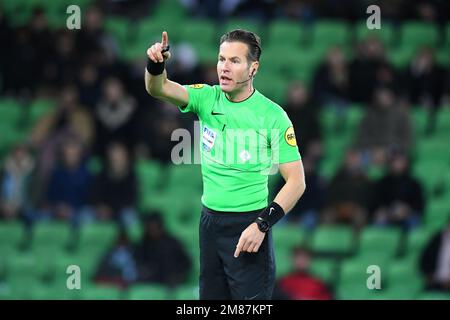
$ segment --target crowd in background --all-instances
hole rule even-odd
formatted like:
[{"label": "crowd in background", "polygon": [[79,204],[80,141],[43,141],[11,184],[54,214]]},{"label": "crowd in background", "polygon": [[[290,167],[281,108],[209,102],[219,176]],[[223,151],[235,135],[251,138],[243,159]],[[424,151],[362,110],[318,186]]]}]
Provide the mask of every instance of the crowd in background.
[{"label": "crowd in background", "polygon": [[[174,129],[183,127],[192,131],[194,116],[180,114],[175,107],[159,102],[145,93],[143,78],[145,59],[126,63],[119,58],[114,38],[104,30],[105,14],[124,15],[137,19],[157,5],[157,1],[116,1],[100,0],[84,12],[83,27],[75,32],[49,29],[44,10],[36,9],[27,25],[13,28],[0,10],[0,38],[1,48],[0,71],[2,82],[0,95],[13,97],[26,103],[38,98],[51,98],[58,102],[56,109],[39,120],[27,140],[11,149],[5,157],[0,177],[0,219],[23,219],[30,225],[37,221],[49,219],[70,220],[74,225],[95,219],[116,221],[123,226],[141,218],[136,208],[139,190],[134,165],[141,158],[169,164],[173,143],[169,138]],[[422,48],[405,69],[398,69],[389,63],[382,43],[373,38],[357,44],[351,59],[347,59],[339,47],[332,48],[317,69],[310,85],[294,81],[287,90],[287,104],[283,106],[293,122],[306,174],[307,191],[289,216],[290,221],[312,228],[321,223],[346,223],[358,228],[368,224],[385,225],[398,225],[407,230],[420,225],[426,202],[422,185],[411,173],[411,149],[414,142],[410,108],[417,105],[430,109],[438,109],[450,101],[450,71],[437,64],[432,49]],[[264,20],[286,18],[309,23],[321,18],[341,18],[354,21],[365,16],[366,1],[221,1],[183,0],[179,2],[195,17],[223,18],[230,17],[254,17]],[[346,153],[342,166],[329,181],[322,177],[318,169],[324,149],[319,114],[323,106],[332,104],[341,109],[353,102],[360,103],[366,112],[357,130],[355,141]],[[397,22],[409,19],[418,19],[440,23],[445,22],[445,9],[449,5],[442,1],[411,2],[403,1],[379,1],[384,18]],[[199,64],[175,54],[167,69],[170,78],[181,83],[217,83],[214,65]],[[127,239],[120,237],[115,248],[103,261],[102,268],[106,270],[99,278],[104,280],[116,277],[107,261],[123,258],[122,248],[127,248]],[[367,176],[366,168],[371,164],[386,166],[387,174],[373,182]],[[144,242],[140,247],[131,249],[137,255],[137,262],[155,258],[146,255],[151,251]],[[141,264],[132,262],[123,268],[130,279],[137,276]],[[298,265],[309,258],[306,248],[296,251]],[[89,167],[93,157],[100,160],[102,170],[94,173]],[[168,263],[160,269],[140,272],[148,277],[175,265]],[[332,296],[324,288],[319,296],[327,298]],[[181,253],[181,262],[177,267],[189,264]],[[432,132],[434,124],[431,120],[427,129]],[[289,293],[289,285],[281,284]],[[313,287],[322,285],[312,282]]]}]

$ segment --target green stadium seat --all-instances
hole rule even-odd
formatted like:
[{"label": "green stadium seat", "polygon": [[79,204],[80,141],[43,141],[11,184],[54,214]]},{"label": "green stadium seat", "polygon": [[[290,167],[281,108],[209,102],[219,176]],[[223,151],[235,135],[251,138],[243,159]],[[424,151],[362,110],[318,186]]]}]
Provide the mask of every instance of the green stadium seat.
[{"label": "green stadium seat", "polygon": [[8,124],[13,125],[17,124],[24,114],[24,108],[15,99],[7,98],[2,98],[4,99],[0,99],[0,120],[1,118],[3,123],[10,123]]},{"label": "green stadium seat", "polygon": [[121,297],[121,292],[118,288],[110,286],[90,286],[86,288],[82,288],[80,294],[81,299],[86,300],[119,300]]},{"label": "green stadium seat", "polygon": [[388,51],[387,54],[388,59],[391,64],[397,68],[402,69],[403,69],[408,66],[416,52],[416,48],[412,46],[399,46],[401,47],[394,48]]},{"label": "green stadium seat", "polygon": [[409,259],[402,259],[400,260],[396,260],[391,262],[389,266],[387,279],[387,283],[390,288],[394,288],[409,287],[413,291],[417,293],[422,290],[424,285],[424,281],[421,274],[417,263]]},{"label": "green stadium seat", "polygon": [[45,115],[54,110],[55,110],[56,107],[54,102],[49,100],[35,100],[29,107],[29,120],[32,124],[41,118]]},{"label": "green stadium seat", "polygon": [[394,228],[366,227],[368,228],[363,229],[360,237],[358,253],[359,256],[366,256],[364,255],[374,256],[382,258],[393,258],[399,252],[400,248],[402,235],[400,229]]},{"label": "green stadium seat", "polygon": [[16,248],[25,240],[25,228],[22,223],[18,222],[0,222],[0,244],[7,245],[11,247]]},{"label": "green stadium seat", "polygon": [[450,210],[449,203],[444,198],[444,201],[433,201],[427,204],[426,212],[425,217],[425,223],[426,227],[432,230],[437,230],[441,228],[445,227],[450,218]]},{"label": "green stadium seat", "polygon": [[160,285],[141,284],[137,284],[130,287],[128,291],[128,295],[127,296],[129,300],[166,300],[169,296],[169,292],[166,286]]},{"label": "green stadium seat", "polygon": [[216,36],[215,26],[214,23],[208,20],[200,20],[197,19],[193,20],[189,20],[184,23],[184,27],[180,30],[181,34],[180,35],[183,40],[184,41],[189,43],[195,47],[200,44],[200,45],[204,45],[213,46],[217,49],[217,45],[219,44],[219,40]]},{"label": "green stadium seat", "polygon": [[450,300],[450,295],[449,293],[441,292],[435,292],[431,291],[429,292],[423,292],[416,298],[419,300]]},{"label": "green stadium seat", "polygon": [[311,264],[310,270],[312,274],[319,278],[323,281],[329,284],[334,284],[335,280],[336,282],[338,264],[336,260],[332,259],[318,258],[314,258]]},{"label": "green stadium seat", "polygon": [[414,258],[418,257],[422,252],[422,251],[432,235],[432,232],[426,228],[422,227],[414,229],[409,232],[406,241],[405,254],[406,256],[415,257],[411,260],[417,260]]},{"label": "green stadium seat", "polygon": [[116,239],[118,232],[118,227],[115,223],[109,222],[97,222],[83,225],[80,230],[79,241],[79,247],[95,247],[103,249],[107,248],[113,244]]},{"label": "green stadium seat", "polygon": [[66,223],[60,222],[41,222],[33,226],[33,231],[32,240],[33,246],[38,245],[58,246],[65,249],[69,245],[72,238],[72,231],[70,225]]},{"label": "green stadium seat", "polygon": [[312,28],[312,45],[315,46],[319,45],[328,47],[334,45],[345,45],[349,42],[350,38],[350,29],[348,25],[345,21],[333,20],[318,20]]},{"label": "green stadium seat", "polygon": [[299,246],[306,245],[307,235],[306,230],[302,228],[297,225],[285,224],[281,224],[283,225],[278,225],[274,227],[272,232],[273,236],[273,240],[275,248],[275,250],[280,247],[284,247],[288,250],[292,250],[294,247]]},{"label": "green stadium seat", "polygon": [[278,247],[273,251],[275,252],[276,274],[276,278],[278,278],[287,274],[293,271],[293,268],[292,253],[290,250],[285,247]]},{"label": "green stadium seat", "polygon": [[366,24],[366,20],[361,20],[363,21],[358,22],[356,26],[356,39],[360,41],[365,40],[371,38],[378,38],[385,46],[389,47],[393,44],[395,37],[395,30],[393,25],[383,22],[382,29],[368,29]]},{"label": "green stadium seat", "polygon": [[441,130],[443,133],[443,135],[448,136],[448,132],[450,131],[450,108],[441,108],[438,112],[437,116],[436,129],[436,133],[440,132]]},{"label": "green stadium seat", "polygon": [[336,226],[322,225],[317,228],[314,233],[312,237],[311,248],[314,252],[322,253],[339,254],[348,254],[352,252],[354,248],[354,235],[353,231],[351,227],[343,226]]},{"label": "green stadium seat", "polygon": [[199,290],[198,286],[195,286],[186,285],[182,286],[176,287],[172,293],[172,298],[175,300],[199,300]]},{"label": "green stadium seat", "polygon": [[276,20],[269,24],[268,28],[268,32],[269,46],[279,47],[281,43],[282,44],[289,44],[293,46],[299,46],[304,43],[304,38],[305,34],[303,26],[301,24],[289,21],[283,20]]},{"label": "green stadium seat", "polygon": [[384,259],[379,258],[375,257],[354,257],[356,258],[347,259],[342,262],[340,266],[339,281],[339,285],[351,285],[360,286],[366,290],[367,290],[367,282],[369,278],[373,273],[371,272],[367,272],[369,266],[378,266],[380,269],[381,283],[381,288],[385,288],[385,281],[387,278],[388,270],[389,263]]},{"label": "green stadium seat", "polygon": [[286,101],[286,94],[288,86],[288,80],[280,74],[275,74],[271,77],[262,77],[262,74],[257,74],[254,81],[256,88],[264,95],[268,98],[280,105],[284,105]]},{"label": "green stadium seat", "polygon": [[424,137],[426,130],[427,123],[429,115],[429,114],[428,110],[419,106],[415,106],[417,107],[412,108],[410,113],[412,118],[413,124],[413,128],[415,136],[420,139],[420,138]]},{"label": "green stadium seat", "polygon": [[436,46],[438,42],[439,38],[439,31],[436,25],[430,23],[426,23],[415,21],[411,21],[405,22],[401,25],[401,42],[403,46],[411,46],[416,48],[423,46]]},{"label": "green stadium seat", "polygon": [[246,19],[232,18],[234,19],[229,19],[223,26],[223,28],[218,28],[220,33],[218,34],[218,38],[225,33],[238,28],[244,29],[255,33],[259,35],[261,39],[262,45],[263,44],[265,39],[263,34],[261,33],[262,29],[261,25],[257,22],[253,20]]}]

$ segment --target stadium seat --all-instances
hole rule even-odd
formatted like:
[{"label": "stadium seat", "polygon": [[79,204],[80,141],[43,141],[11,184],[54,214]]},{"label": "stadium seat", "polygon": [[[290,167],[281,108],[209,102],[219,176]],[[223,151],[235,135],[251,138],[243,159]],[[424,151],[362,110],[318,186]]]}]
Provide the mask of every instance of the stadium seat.
[{"label": "stadium seat", "polygon": [[0,244],[7,245],[11,247],[16,248],[20,245],[24,239],[25,233],[25,228],[22,223],[18,222],[0,222]]},{"label": "stadium seat", "polygon": [[449,293],[441,292],[436,291],[436,292],[431,291],[429,292],[423,292],[416,298],[419,300],[450,300],[450,295]]},{"label": "stadium seat", "polygon": [[433,24],[426,23],[415,21],[409,21],[403,23],[400,28],[401,36],[401,42],[403,46],[410,46],[415,48],[423,46],[436,46],[438,42],[439,38],[439,32],[437,26]]},{"label": "stadium seat", "polygon": [[24,108],[15,99],[3,98],[4,99],[0,99],[0,120],[1,118],[3,123],[7,123],[11,125],[13,125],[17,124],[24,114]]},{"label": "stadium seat", "polygon": [[387,279],[389,263],[384,259],[376,257],[355,257],[343,261],[340,266],[339,279],[339,285],[351,285],[360,286],[366,290],[367,290],[367,281],[373,273],[369,268],[371,266],[378,266],[379,268],[381,279],[380,283],[382,288],[386,287],[385,280]]},{"label": "stadium seat", "polygon": [[80,293],[80,298],[84,300],[119,300],[121,297],[121,292],[118,288],[110,286],[89,286],[87,287],[82,289]]},{"label": "stadium seat", "polygon": [[169,297],[169,293],[167,287],[160,285],[140,284],[136,284],[129,288],[127,296],[129,300],[164,300]]},{"label": "stadium seat", "polygon": [[306,230],[302,228],[297,225],[285,224],[281,224],[283,225],[278,225],[274,227],[272,231],[275,250],[280,247],[284,247],[288,250],[292,250],[294,247],[306,244],[307,236]]},{"label": "stadium seat", "polygon": [[235,29],[239,28],[254,32],[260,36],[262,44],[263,43],[265,43],[265,38],[263,34],[261,33],[262,29],[260,24],[257,22],[253,20],[245,19],[234,18],[230,19],[226,22],[225,23],[222,28],[218,28],[219,32],[218,36],[217,34],[217,39],[219,39],[223,34],[232,30]]},{"label": "stadium seat", "polygon": [[199,290],[198,286],[184,285],[182,286],[176,287],[171,294],[172,299],[177,300],[199,300]]},{"label": "stadium seat", "polygon": [[405,255],[410,257],[413,259],[409,259],[416,261],[416,259],[422,252],[422,251],[432,235],[432,230],[422,227],[421,228],[417,228],[410,231],[409,232],[406,240]]},{"label": "stadium seat", "polygon": [[351,227],[343,226],[330,226],[324,225],[318,227],[315,231],[312,237],[311,249],[316,252],[320,253],[341,254],[347,254],[351,253],[354,248],[354,236],[353,231]]},{"label": "stadium seat", "polygon": [[377,38],[386,46],[389,48],[393,43],[396,36],[394,26],[384,21],[381,29],[371,29],[367,28],[366,20],[362,20],[357,23],[356,28],[356,40],[360,41],[365,40],[372,37]]},{"label": "stadium seat", "polygon": [[438,133],[442,130],[443,136],[448,136],[448,132],[450,131],[450,108],[440,108],[437,115],[436,132],[434,133]]},{"label": "stadium seat", "polygon": [[29,107],[29,118],[30,124],[34,124],[34,123],[45,115],[54,110],[55,110],[55,103],[52,101],[38,99],[40,100],[37,100],[33,101]]},{"label": "stadium seat", "polygon": [[284,247],[278,247],[273,251],[275,252],[276,274],[276,278],[278,278],[287,274],[292,271],[293,271],[292,252],[288,249]]},{"label": "stadium seat", "polygon": [[129,40],[131,36],[131,28],[129,20],[123,18],[113,17],[106,17],[104,24],[105,29],[116,41],[119,46],[119,50],[121,51],[125,50],[129,43]]},{"label": "stadium seat", "polygon": [[219,40],[216,36],[216,27],[212,21],[206,20],[193,19],[185,22],[183,27],[180,31],[181,33],[180,35],[183,41],[187,42],[195,47],[198,45],[202,45],[211,46],[215,44],[216,50]]},{"label": "stadium seat", "polygon": [[425,223],[426,227],[432,230],[437,230],[444,227],[447,223],[450,218],[450,208],[448,203],[445,198],[443,201],[433,201],[427,204],[426,212],[425,217]]},{"label": "stadium seat", "polygon": [[400,260],[396,260],[391,262],[388,269],[387,281],[387,285],[391,288],[397,288],[406,286],[417,293],[423,288],[424,282],[421,274],[419,269],[419,265],[413,261],[409,259],[402,259]]},{"label": "stadium seat", "polygon": [[281,43],[283,45],[288,43],[293,46],[297,47],[304,43],[304,36],[305,34],[303,26],[301,24],[289,21],[283,20],[276,20],[269,24],[268,29],[268,46],[279,47]]},{"label": "stadium seat", "polygon": [[78,245],[77,249],[80,253],[89,248],[90,252],[101,252],[106,250],[112,246],[116,239],[118,232],[118,227],[115,223],[109,222],[96,222],[85,225],[81,227],[78,241]]},{"label": "stadium seat", "polygon": [[311,273],[318,277],[323,281],[329,284],[333,285],[337,278],[338,264],[336,260],[332,259],[314,258],[311,264],[311,268],[310,269]]},{"label": "stadium seat", "polygon": [[400,230],[396,228],[368,227],[363,229],[360,237],[358,252],[358,256],[375,256],[381,258],[385,258],[389,259],[394,257],[398,253],[400,248],[402,235]]},{"label": "stadium seat", "polygon": [[393,66],[397,68],[402,69],[406,68],[410,63],[413,57],[416,52],[416,48],[412,46],[401,46],[392,49],[387,52],[387,56],[389,61]]},{"label": "stadium seat", "polygon": [[345,45],[349,42],[350,38],[350,31],[349,27],[345,21],[333,20],[318,20],[312,28],[312,37],[311,42],[312,46],[322,46],[341,45]]}]

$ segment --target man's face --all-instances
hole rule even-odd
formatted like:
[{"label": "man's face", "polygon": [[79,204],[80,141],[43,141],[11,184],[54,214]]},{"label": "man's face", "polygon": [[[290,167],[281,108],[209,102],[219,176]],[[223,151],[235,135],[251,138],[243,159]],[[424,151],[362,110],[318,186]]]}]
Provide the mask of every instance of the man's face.
[{"label": "man's face", "polygon": [[248,48],[247,44],[240,42],[225,42],[220,45],[219,57],[217,65],[217,71],[221,90],[227,93],[230,93],[238,91],[247,85],[248,81],[242,84],[236,83],[248,80],[250,76],[250,65],[247,60],[247,56]]}]

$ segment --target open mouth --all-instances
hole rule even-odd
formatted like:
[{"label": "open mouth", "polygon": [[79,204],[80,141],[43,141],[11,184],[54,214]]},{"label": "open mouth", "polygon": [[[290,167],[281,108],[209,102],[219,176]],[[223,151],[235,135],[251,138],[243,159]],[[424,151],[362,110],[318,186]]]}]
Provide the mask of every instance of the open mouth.
[{"label": "open mouth", "polygon": [[222,76],[224,75],[220,76],[220,80],[223,82],[227,82],[232,81],[232,79],[226,76]]}]

